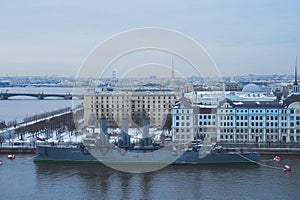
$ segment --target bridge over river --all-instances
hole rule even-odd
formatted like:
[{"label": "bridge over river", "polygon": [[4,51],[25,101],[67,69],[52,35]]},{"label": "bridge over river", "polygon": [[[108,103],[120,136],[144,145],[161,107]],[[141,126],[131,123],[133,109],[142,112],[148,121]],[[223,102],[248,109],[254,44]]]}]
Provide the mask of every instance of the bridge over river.
[{"label": "bridge over river", "polygon": [[64,94],[46,93],[40,92],[42,93],[7,93],[9,92],[2,93],[1,91],[0,96],[0,100],[6,100],[12,97],[32,97],[36,98],[40,100],[42,100],[46,98],[52,97],[57,98],[62,98],[68,100],[73,99],[75,97],[79,99],[82,99],[83,97],[83,95],[77,94],[72,94],[68,93]]}]

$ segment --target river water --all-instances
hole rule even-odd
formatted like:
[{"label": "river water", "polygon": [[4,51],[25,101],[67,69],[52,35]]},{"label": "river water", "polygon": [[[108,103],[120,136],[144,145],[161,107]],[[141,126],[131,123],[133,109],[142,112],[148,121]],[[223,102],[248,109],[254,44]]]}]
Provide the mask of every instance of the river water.
[{"label": "river water", "polygon": [[[142,174],[133,174],[117,171],[104,166],[92,164],[33,164],[33,155],[29,154],[17,154],[15,160],[8,160],[6,154],[0,154],[0,159],[4,162],[0,166],[0,199],[18,199],[22,200],[29,199],[217,199],[252,199],[300,199],[300,156],[282,156],[283,160],[280,162],[270,161],[262,163],[266,165],[238,165],[212,166],[208,165],[202,166],[171,166],[154,172]],[[0,101],[0,120],[10,121],[11,120],[21,120],[27,116],[33,115],[55,110],[73,105],[71,100],[60,100],[56,99],[46,100],[25,99],[15,98],[15,99]],[[41,91],[48,92],[57,92],[64,93],[71,92],[72,88],[30,88],[35,92]],[[292,167],[292,172],[285,172],[281,169],[286,163]],[[28,91],[28,88],[10,88],[9,91],[24,91]],[[272,159],[273,155],[262,157],[262,161]]]},{"label": "river water", "polygon": [[[257,165],[227,165],[223,166],[219,165],[191,166],[169,166],[158,171],[142,174],[135,174],[120,172],[101,165],[91,164],[34,164],[32,160],[33,155],[17,154],[15,160],[8,160],[5,154],[0,154],[3,163],[0,167],[0,176],[1,180],[0,189],[0,199],[114,199],[220,199],[252,199],[289,199],[293,200],[300,199],[300,156],[282,156],[283,160],[280,162],[271,161],[263,163],[273,167],[278,167],[278,169]],[[284,172],[281,168],[285,163],[292,167],[292,172]],[[271,160],[271,156],[262,158]]]},{"label": "river water", "polygon": [[[23,120],[24,118],[43,113],[61,109],[61,108],[72,107],[73,103],[76,104],[81,101],[76,99],[72,100],[66,100],[59,98],[47,98],[43,100],[39,100],[33,97],[19,96],[15,96],[17,97],[12,97],[8,100],[0,100],[0,121],[3,120],[7,122],[16,120],[18,122]],[[0,88],[0,93],[8,92],[9,93],[27,93],[38,94],[43,92],[49,94],[65,94],[74,92],[72,87],[9,87],[7,88]],[[83,88],[81,89],[76,89],[76,92],[80,91],[84,92],[86,90]]]}]

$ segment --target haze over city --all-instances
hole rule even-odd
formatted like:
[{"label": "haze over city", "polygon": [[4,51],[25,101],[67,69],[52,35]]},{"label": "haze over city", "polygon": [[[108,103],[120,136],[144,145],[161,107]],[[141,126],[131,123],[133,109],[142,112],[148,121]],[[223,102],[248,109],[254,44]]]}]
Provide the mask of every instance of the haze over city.
[{"label": "haze over city", "polygon": [[[227,76],[242,74],[292,74],[295,66],[295,58],[300,53],[300,6],[298,1],[253,1],[249,2],[239,1],[192,1],[188,2],[176,1],[150,1],[146,2],[134,1],[129,2],[117,1],[91,1],[85,4],[80,1],[59,1],[43,2],[30,0],[25,2],[2,2],[0,8],[0,22],[1,26],[0,39],[1,70],[0,76],[54,75],[59,76],[75,76],[81,64],[84,60],[95,47],[113,35],[133,29],[147,27],[157,27],[175,30],[192,38],[206,50],[218,68],[221,74]],[[163,65],[171,65],[171,56],[167,55],[147,62],[159,63]],[[181,60],[175,57],[175,69],[183,65]],[[130,68],[131,64],[125,60],[119,64]]]}]

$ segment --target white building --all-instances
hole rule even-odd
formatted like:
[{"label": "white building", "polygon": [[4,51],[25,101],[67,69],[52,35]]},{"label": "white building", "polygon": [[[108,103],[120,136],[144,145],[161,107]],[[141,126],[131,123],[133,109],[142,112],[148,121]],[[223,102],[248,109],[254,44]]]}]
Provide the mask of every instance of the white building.
[{"label": "white building", "polygon": [[219,102],[218,106],[198,105],[192,105],[192,102],[187,106],[187,102],[191,102],[186,99],[177,103],[177,104],[173,109],[173,135],[176,141],[183,143],[199,138],[213,141],[215,137],[218,142],[243,143],[263,143],[274,142],[287,143],[300,142],[300,94],[292,94],[283,101],[236,101],[228,99],[225,99]]},{"label": "white building", "polygon": [[194,118],[193,113],[194,115],[194,113],[191,101],[187,98],[184,98],[184,97],[179,100],[175,102],[172,113],[172,135],[175,140],[176,141],[180,143],[185,143],[191,141],[195,137]]}]

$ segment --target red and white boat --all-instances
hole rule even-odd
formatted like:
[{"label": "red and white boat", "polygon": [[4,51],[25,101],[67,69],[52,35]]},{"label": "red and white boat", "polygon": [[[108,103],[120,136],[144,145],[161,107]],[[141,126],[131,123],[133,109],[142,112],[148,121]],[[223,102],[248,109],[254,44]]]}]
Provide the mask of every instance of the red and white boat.
[{"label": "red and white boat", "polygon": [[7,158],[13,160],[11,159],[15,159],[15,155],[13,154],[9,154],[7,157]]}]

